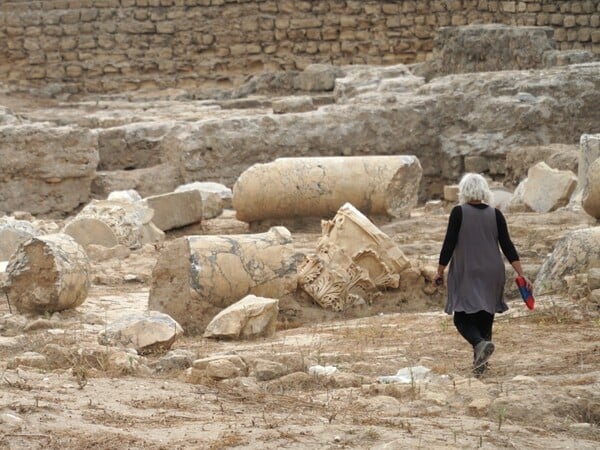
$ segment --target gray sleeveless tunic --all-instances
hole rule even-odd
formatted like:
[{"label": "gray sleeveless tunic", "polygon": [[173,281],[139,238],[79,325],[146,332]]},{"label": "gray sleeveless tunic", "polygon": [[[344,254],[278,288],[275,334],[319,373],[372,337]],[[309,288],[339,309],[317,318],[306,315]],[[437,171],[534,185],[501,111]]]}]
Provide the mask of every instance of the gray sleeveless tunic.
[{"label": "gray sleeveless tunic", "polygon": [[505,278],[505,268],[498,242],[498,231],[495,213],[495,209],[491,207],[480,209],[466,204],[461,206],[462,212],[462,219],[457,242],[451,259],[447,283],[448,287],[448,295],[445,312],[451,314],[455,311],[473,313],[483,310],[493,314],[506,311],[508,307],[503,298]]}]

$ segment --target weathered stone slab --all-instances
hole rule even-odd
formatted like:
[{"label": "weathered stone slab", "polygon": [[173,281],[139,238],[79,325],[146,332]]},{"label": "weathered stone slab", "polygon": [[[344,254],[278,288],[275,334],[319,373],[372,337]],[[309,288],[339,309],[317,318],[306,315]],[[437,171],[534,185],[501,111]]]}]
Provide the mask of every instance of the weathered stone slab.
[{"label": "weathered stone slab", "polygon": [[25,204],[31,214],[41,214],[58,211],[69,212],[89,201],[91,190],[90,186],[98,163],[97,140],[95,134],[89,130],[72,127],[56,127],[45,123],[0,125],[0,196],[0,210],[7,211],[22,210]]},{"label": "weathered stone slab", "polygon": [[528,176],[523,189],[523,201],[528,207],[537,212],[549,212],[567,204],[577,185],[577,177],[570,171],[562,171],[550,168],[545,162],[540,162],[529,169]]},{"label": "weathered stone slab", "polygon": [[511,212],[532,212],[531,208],[525,204],[523,197],[526,183],[527,179],[525,179],[521,182],[520,182],[514,191],[511,198],[508,203],[506,207],[506,211]]},{"label": "weathered stone slab", "polygon": [[202,197],[199,190],[191,190],[161,194],[145,198],[143,201],[145,205],[154,210],[153,222],[160,230],[165,231],[199,222],[201,221],[203,216],[202,201]]},{"label": "weathered stone slab", "polygon": [[380,95],[387,92],[400,93],[413,91],[425,83],[424,79],[411,73],[407,66],[403,64],[381,67],[368,65],[348,66],[343,67],[344,72],[343,77],[336,79],[335,83],[334,96],[338,102],[344,102],[352,99],[369,95],[373,96],[376,93]]},{"label": "weathered stone slab", "polygon": [[70,236],[62,233],[35,237],[21,244],[11,258],[6,269],[7,277],[6,285],[4,289],[11,305],[15,307],[20,313],[37,313],[54,312],[77,307],[83,303],[87,297],[90,284],[90,267],[88,258],[83,248]]},{"label": "weathered stone slab", "polygon": [[326,217],[332,215],[346,202],[351,203],[358,209],[367,214],[378,214],[396,217],[407,217],[417,202],[419,185],[422,173],[421,165],[415,156],[372,156],[370,157],[326,157],[304,158],[279,158],[270,163],[254,165],[244,172],[235,183],[233,190],[233,204],[238,219],[249,222],[265,219],[304,217]]},{"label": "weathered stone slab", "polygon": [[255,377],[259,381],[268,381],[279,378],[287,374],[289,370],[287,366],[281,363],[274,361],[258,358],[251,361],[250,366],[249,376]]},{"label": "weathered stone slab", "polygon": [[500,188],[491,188],[492,198],[490,205],[502,211],[506,211],[513,197],[513,193],[507,190]]},{"label": "weathered stone slab", "polygon": [[236,302],[248,294],[273,298],[279,298],[294,291],[297,285],[296,262],[298,258],[294,249],[290,232],[283,227],[273,227],[266,233],[243,235],[203,236],[188,236],[174,240],[161,251],[153,271],[149,297],[149,309],[165,312],[179,322],[189,334],[202,332],[211,319],[224,308]]},{"label": "weathered stone slab", "polygon": [[248,295],[241,300],[226,308],[217,314],[208,325],[204,333],[204,337],[211,338],[241,339],[262,336],[268,336],[274,334],[278,312],[278,299],[259,297],[252,295]]},{"label": "weathered stone slab", "polygon": [[245,376],[248,372],[248,367],[244,360],[239,356],[234,354],[229,355],[215,355],[193,361],[192,376],[197,378],[205,375],[218,380],[233,378],[241,376]]},{"label": "weathered stone slab", "polygon": [[227,203],[230,209],[231,205],[232,191],[225,186],[218,183],[204,182],[195,182],[186,184],[177,187],[174,192],[183,192],[193,190],[197,190],[200,194],[202,198],[202,219],[208,219],[220,216],[223,212],[224,204]]}]

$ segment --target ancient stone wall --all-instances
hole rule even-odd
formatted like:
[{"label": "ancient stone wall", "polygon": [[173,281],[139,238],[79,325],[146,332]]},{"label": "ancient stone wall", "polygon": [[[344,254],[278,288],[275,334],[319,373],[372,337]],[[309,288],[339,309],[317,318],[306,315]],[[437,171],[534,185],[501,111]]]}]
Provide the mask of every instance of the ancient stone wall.
[{"label": "ancient stone wall", "polygon": [[310,63],[357,64],[411,63],[426,60],[433,48],[433,39],[439,27],[481,23],[552,26],[558,49],[586,48],[600,55],[600,0],[532,0],[510,1],[478,0],[321,1],[277,0],[51,0],[38,1],[9,0],[0,4],[0,78],[16,86],[55,85],[77,92],[104,92],[115,90],[175,86],[193,88],[203,86],[236,84],[246,75],[264,71],[302,69]]}]

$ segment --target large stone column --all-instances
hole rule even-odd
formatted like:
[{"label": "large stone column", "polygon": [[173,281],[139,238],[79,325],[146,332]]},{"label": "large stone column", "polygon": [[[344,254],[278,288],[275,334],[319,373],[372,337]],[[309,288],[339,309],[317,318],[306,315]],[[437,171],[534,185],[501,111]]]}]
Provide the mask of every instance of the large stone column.
[{"label": "large stone column", "polygon": [[600,157],[600,134],[583,134],[580,138],[580,148],[578,168],[578,184],[576,192],[578,193],[582,193],[586,190],[588,182],[588,171],[593,162]]},{"label": "large stone column", "polygon": [[273,227],[268,232],[259,234],[211,236],[187,236],[172,241],[161,253],[153,270],[149,299],[149,309],[167,313],[181,324],[186,332],[194,334],[201,332],[214,316],[224,308],[238,301],[249,294],[272,298],[279,298],[294,291],[297,286],[296,266],[298,258],[295,254],[290,233],[285,227]]},{"label": "large stone column", "polygon": [[15,307],[21,313],[37,313],[54,312],[76,307],[82,304],[87,297],[90,284],[90,271],[89,260],[83,248],[69,235],[58,233],[33,238],[21,244],[11,258],[6,269],[7,279],[5,290],[11,308]]},{"label": "large stone column", "polygon": [[384,215],[395,217],[406,217],[417,202],[417,196],[423,170],[416,156],[397,155],[393,156],[280,158],[268,164],[255,164],[241,174],[233,188],[233,205],[239,220],[251,222],[265,219],[332,216],[347,201],[365,214]]},{"label": "large stone column", "polygon": [[600,134],[583,134],[580,138],[578,166],[578,183],[575,192],[572,196],[572,202],[577,208],[580,204],[587,213],[596,218],[600,217],[600,191],[599,182],[600,178],[598,158],[600,158]]}]

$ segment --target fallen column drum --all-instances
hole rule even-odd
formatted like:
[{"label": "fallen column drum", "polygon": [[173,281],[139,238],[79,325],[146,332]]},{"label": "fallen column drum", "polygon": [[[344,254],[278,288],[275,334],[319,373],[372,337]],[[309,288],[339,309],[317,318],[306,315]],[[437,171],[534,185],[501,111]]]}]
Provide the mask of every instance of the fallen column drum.
[{"label": "fallen column drum", "polygon": [[168,314],[178,322],[188,334],[201,333],[217,313],[249,294],[277,299],[296,290],[297,284],[297,263],[300,258],[294,251],[290,232],[285,227],[273,227],[266,233],[242,235],[227,235],[187,236],[176,239],[163,249],[153,270],[148,304],[150,310],[156,310]]},{"label": "fallen column drum", "polygon": [[422,175],[422,168],[416,156],[408,155],[390,156],[314,157],[290,158],[280,158],[270,163],[253,165],[241,174],[233,188],[233,204],[238,220],[252,222],[266,219],[332,216],[344,203],[349,202],[364,214],[377,215],[386,215],[397,218],[407,217],[417,202],[419,186]]},{"label": "fallen column drum", "polygon": [[21,244],[10,258],[6,271],[7,275],[7,282],[4,288],[8,300],[11,306],[15,306],[20,313],[50,313],[76,307],[82,304],[87,297],[90,285],[90,266],[88,257],[84,250],[71,236],[61,233],[57,233],[33,238]]}]

